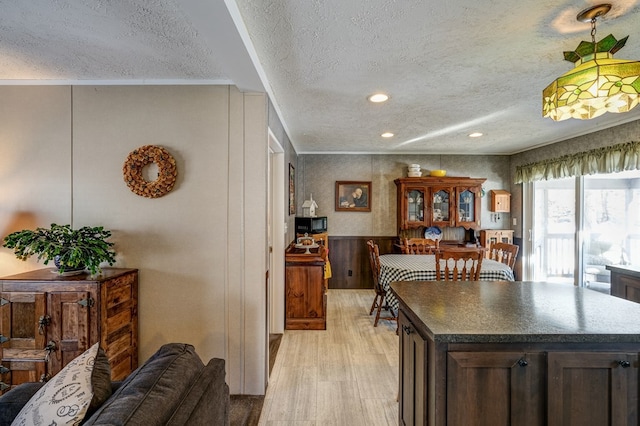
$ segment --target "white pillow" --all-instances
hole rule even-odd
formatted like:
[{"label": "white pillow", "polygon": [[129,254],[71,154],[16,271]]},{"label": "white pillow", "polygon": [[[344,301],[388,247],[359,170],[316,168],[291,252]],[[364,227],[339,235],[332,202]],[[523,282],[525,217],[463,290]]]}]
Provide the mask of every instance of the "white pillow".
[{"label": "white pillow", "polygon": [[37,392],[22,409],[13,421],[11,426],[44,425],[79,425],[84,418],[93,396],[91,379],[94,363],[98,352],[99,344],[97,343],[69,363]]}]

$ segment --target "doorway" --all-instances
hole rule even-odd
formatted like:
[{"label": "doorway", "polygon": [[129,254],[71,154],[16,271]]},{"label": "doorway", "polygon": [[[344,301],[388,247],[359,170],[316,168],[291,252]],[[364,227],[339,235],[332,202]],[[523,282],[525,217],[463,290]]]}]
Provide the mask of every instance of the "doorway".
[{"label": "doorway", "polygon": [[267,224],[268,260],[269,272],[267,280],[266,321],[267,344],[266,353],[266,373],[267,381],[277,350],[277,344],[284,331],[284,287],[285,221],[285,173],[284,149],[269,128],[268,137],[269,143],[268,180],[268,216]]}]

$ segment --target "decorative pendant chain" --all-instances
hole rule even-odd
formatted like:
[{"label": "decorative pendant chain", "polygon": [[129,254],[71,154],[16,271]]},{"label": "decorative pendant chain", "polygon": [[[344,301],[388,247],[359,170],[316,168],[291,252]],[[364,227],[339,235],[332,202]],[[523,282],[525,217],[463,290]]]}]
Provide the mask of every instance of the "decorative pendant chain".
[{"label": "decorative pendant chain", "polygon": [[594,54],[597,52],[595,39],[596,33],[596,18],[594,17],[591,21],[591,33],[592,41],[594,49]]}]

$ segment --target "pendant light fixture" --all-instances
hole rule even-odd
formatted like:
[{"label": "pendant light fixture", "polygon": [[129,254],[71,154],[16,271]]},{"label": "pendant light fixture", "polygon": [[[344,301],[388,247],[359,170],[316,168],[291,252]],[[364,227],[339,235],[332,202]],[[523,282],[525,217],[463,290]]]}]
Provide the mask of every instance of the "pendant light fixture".
[{"label": "pendant light fixture", "polygon": [[585,9],[576,16],[578,21],[591,23],[591,42],[582,41],[574,51],[564,51],[564,59],[575,63],[574,68],[558,78],[543,90],[543,116],[558,121],[570,118],[583,119],[591,119],[608,112],[626,112],[638,105],[640,93],[640,62],[636,61],[613,59],[613,55],[625,45],[628,37],[618,40],[611,34],[596,43],[596,19],[605,15],[611,8],[611,4],[602,4]]}]

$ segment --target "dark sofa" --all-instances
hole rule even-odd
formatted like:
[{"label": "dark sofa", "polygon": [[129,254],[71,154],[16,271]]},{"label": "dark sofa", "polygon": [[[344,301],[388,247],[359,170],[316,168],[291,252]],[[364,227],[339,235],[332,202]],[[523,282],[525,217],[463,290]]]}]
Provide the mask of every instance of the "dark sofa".
[{"label": "dark sofa", "polygon": [[[172,343],[163,346],[142,365],[128,376],[123,382],[112,382],[113,395],[82,423],[87,425],[229,425],[229,408],[230,404],[229,389],[225,381],[225,361],[217,358],[211,359],[206,367],[190,344]],[[11,390],[0,398],[0,425],[10,424],[22,407],[42,385],[38,383],[25,383]]]}]

